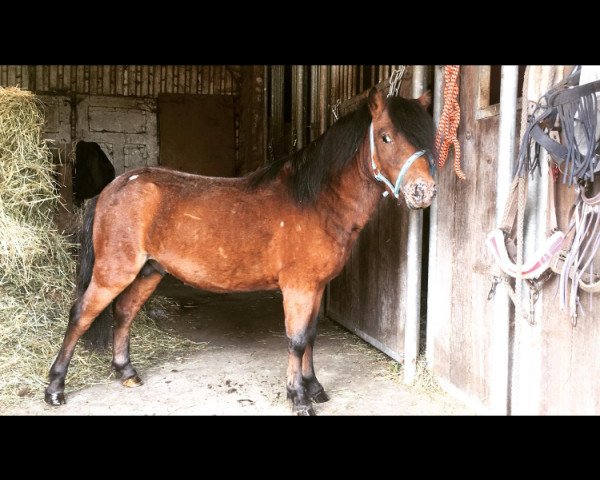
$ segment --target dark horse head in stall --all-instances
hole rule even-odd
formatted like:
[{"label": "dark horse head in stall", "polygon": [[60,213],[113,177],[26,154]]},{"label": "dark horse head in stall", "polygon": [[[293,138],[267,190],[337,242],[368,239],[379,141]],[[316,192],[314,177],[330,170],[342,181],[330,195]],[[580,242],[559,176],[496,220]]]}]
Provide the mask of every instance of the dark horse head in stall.
[{"label": "dark horse head in stall", "polygon": [[84,200],[94,197],[100,193],[106,185],[110,183],[115,177],[115,169],[108,157],[96,142],[78,141],[76,148],[75,170],[73,181],[73,191],[74,201],[76,205],[80,206]]}]

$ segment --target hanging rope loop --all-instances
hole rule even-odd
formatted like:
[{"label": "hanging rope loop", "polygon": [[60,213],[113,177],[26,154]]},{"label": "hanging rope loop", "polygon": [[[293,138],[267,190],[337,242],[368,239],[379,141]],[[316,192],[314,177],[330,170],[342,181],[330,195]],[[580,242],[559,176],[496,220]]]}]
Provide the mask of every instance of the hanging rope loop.
[{"label": "hanging rope loop", "polygon": [[394,70],[391,74],[389,78],[389,89],[387,97],[398,96],[399,94],[401,83],[406,69],[406,65],[401,65],[399,68]]}]

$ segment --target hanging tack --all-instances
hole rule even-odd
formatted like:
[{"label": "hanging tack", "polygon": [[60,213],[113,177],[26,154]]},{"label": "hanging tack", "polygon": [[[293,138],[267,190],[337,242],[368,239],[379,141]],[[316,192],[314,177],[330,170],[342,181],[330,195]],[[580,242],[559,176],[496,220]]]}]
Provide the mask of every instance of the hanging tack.
[{"label": "hanging tack", "polygon": [[463,180],[467,178],[461,168],[460,161],[460,144],[458,138],[458,129],[460,121],[460,107],[458,99],[459,91],[459,81],[460,65],[446,65],[444,68],[444,103],[442,112],[436,135],[435,147],[438,158],[438,164],[440,168],[444,166],[449,153],[450,146],[454,146],[454,170],[457,176]]},{"label": "hanging tack", "polygon": [[389,78],[389,89],[387,97],[396,96],[399,94],[401,83],[406,69],[406,65],[402,65],[397,69],[393,70]]}]

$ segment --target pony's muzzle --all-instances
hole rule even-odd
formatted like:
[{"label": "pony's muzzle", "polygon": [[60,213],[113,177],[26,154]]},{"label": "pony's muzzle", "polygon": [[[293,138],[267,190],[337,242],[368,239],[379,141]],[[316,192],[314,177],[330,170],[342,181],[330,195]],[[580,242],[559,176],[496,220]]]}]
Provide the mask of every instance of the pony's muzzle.
[{"label": "pony's muzzle", "polygon": [[403,187],[403,191],[406,202],[409,208],[415,209],[426,208],[430,205],[437,192],[437,188],[435,182],[428,182],[421,180],[417,180],[409,183]]}]

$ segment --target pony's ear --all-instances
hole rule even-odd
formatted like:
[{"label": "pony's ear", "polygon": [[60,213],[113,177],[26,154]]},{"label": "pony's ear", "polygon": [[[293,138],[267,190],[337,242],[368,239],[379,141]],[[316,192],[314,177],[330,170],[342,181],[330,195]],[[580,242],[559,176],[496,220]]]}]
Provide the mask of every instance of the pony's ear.
[{"label": "pony's ear", "polygon": [[376,87],[372,87],[368,95],[368,100],[370,112],[373,119],[377,119],[383,112],[385,108],[385,101],[382,94]]},{"label": "pony's ear", "polygon": [[431,105],[432,99],[432,95],[431,90],[428,90],[422,94],[417,100],[422,107],[426,109]]}]

